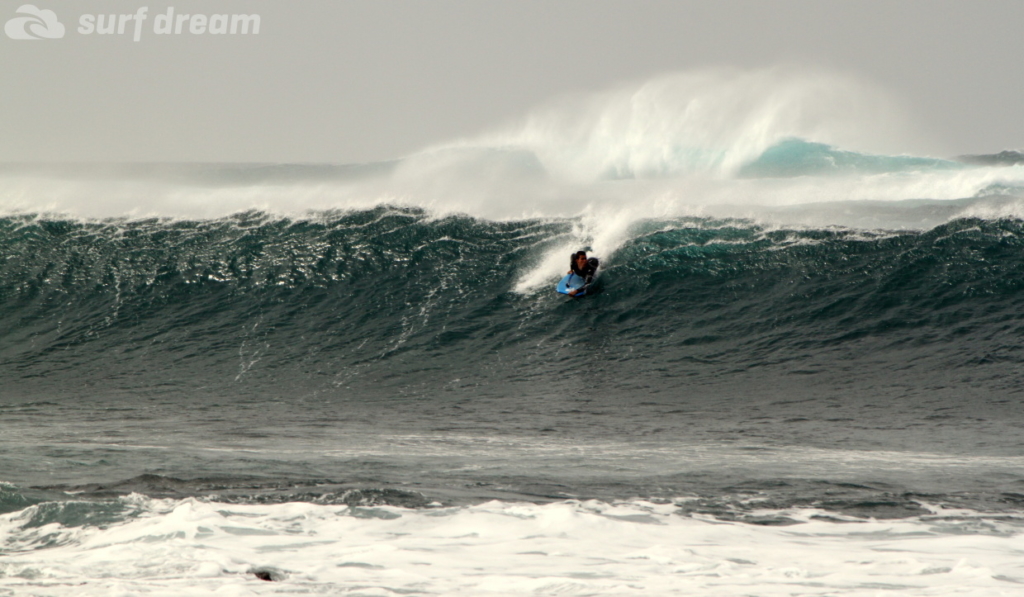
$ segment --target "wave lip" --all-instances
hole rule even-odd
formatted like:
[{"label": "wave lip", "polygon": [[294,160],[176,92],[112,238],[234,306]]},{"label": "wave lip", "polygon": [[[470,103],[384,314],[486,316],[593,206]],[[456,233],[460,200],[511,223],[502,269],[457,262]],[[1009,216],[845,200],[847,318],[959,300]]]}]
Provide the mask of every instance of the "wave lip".
[{"label": "wave lip", "polygon": [[751,178],[843,174],[875,174],[920,171],[951,170],[963,168],[964,164],[954,161],[934,158],[910,156],[890,156],[870,154],[838,149],[823,143],[817,143],[794,138],[784,140],[766,150],[756,159],[740,168],[737,176]]}]

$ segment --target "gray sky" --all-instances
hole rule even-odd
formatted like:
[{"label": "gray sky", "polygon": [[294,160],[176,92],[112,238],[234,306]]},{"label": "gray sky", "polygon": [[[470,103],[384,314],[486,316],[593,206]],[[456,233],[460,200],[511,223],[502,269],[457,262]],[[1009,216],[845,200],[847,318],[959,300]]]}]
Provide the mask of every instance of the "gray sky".
[{"label": "gray sky", "polygon": [[[54,12],[67,29],[63,39],[15,41],[0,33],[0,161],[194,161],[357,162],[392,158],[510,121],[559,94],[595,91],[669,72],[712,66],[760,68],[783,64],[814,67],[864,78],[896,95],[934,142],[932,150],[937,156],[1024,148],[1024,3],[1018,0],[834,1],[750,1],[412,0],[194,1],[27,0]],[[262,27],[258,35],[188,34],[153,35],[154,19],[170,7],[178,14],[259,14]],[[131,21],[122,36],[78,33],[81,15],[134,13],[141,6],[149,7],[139,42],[133,41]],[[0,22],[7,22],[26,0],[0,1]]]}]

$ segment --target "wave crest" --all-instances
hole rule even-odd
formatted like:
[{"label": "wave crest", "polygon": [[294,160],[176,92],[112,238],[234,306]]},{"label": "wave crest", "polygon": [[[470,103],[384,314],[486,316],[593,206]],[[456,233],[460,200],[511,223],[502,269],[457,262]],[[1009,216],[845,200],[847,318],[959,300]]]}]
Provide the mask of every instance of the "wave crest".
[{"label": "wave crest", "polygon": [[529,149],[555,176],[575,181],[661,177],[699,174],[728,178],[780,141],[793,137],[868,151],[891,148],[895,142],[906,144],[909,134],[895,102],[880,91],[851,77],[787,68],[757,70],[711,69],[667,75],[599,94],[565,98],[530,113],[524,121],[505,130],[442,147],[507,147]]}]

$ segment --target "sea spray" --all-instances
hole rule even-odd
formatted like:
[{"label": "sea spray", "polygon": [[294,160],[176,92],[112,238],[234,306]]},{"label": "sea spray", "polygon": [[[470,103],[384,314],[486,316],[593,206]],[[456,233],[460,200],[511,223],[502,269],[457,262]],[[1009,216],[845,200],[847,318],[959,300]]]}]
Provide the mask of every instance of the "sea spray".
[{"label": "sea spray", "polygon": [[914,139],[895,101],[865,82],[835,74],[787,68],[754,71],[711,69],[671,74],[592,95],[566,97],[531,112],[522,122],[499,132],[460,142],[447,147],[506,147],[530,149],[549,172],[563,179],[588,182],[603,179],[675,177],[689,175],[706,175],[728,179],[769,148],[788,138],[802,138],[864,151],[908,150]]}]

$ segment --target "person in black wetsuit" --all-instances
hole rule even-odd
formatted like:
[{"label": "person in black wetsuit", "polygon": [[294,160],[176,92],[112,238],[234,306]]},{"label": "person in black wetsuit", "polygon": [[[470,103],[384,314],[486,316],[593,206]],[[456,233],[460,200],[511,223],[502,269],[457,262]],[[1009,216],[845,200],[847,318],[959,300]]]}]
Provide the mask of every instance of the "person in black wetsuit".
[{"label": "person in black wetsuit", "polygon": [[599,266],[599,260],[596,258],[587,258],[586,251],[578,251],[571,256],[571,270],[567,273],[572,273],[584,279],[585,283],[581,288],[569,292],[570,297],[576,295],[578,292],[586,290],[591,284]]}]

